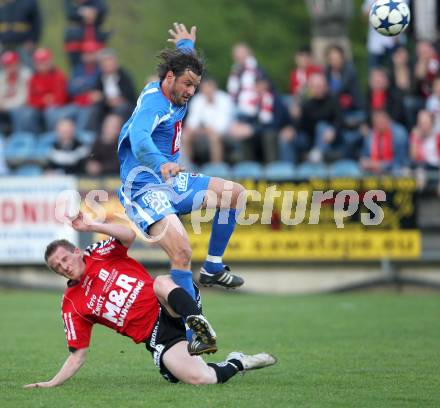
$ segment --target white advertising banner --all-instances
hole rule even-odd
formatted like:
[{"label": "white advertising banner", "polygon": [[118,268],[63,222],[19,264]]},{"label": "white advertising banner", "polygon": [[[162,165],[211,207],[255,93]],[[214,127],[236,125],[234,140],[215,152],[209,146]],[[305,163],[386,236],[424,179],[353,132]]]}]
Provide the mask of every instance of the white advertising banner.
[{"label": "white advertising banner", "polygon": [[77,183],[75,178],[67,176],[44,177],[0,177],[0,264],[44,264],[44,252],[48,243],[56,239],[65,238],[78,246],[78,233],[68,226],[58,221],[55,216],[55,211],[57,196],[64,190],[77,190]]}]

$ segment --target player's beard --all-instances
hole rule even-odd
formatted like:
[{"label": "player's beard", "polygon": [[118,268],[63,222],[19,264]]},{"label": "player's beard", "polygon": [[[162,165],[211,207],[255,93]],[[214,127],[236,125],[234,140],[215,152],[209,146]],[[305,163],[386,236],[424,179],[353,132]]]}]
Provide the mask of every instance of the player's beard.
[{"label": "player's beard", "polygon": [[174,85],[171,92],[173,103],[178,106],[183,106],[189,101],[189,97],[187,101],[183,98],[183,94],[182,94],[179,95]]}]

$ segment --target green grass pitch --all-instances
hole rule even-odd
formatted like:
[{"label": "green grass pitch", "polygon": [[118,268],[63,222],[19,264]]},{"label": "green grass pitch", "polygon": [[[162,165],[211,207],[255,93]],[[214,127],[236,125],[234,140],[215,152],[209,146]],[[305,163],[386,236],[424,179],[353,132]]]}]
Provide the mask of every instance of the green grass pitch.
[{"label": "green grass pitch", "polygon": [[210,359],[223,359],[232,349],[250,352],[269,351],[278,357],[279,364],[270,368],[237,376],[226,384],[200,387],[169,384],[159,376],[145,348],[102,327],[95,327],[87,363],[74,378],[59,388],[26,390],[20,387],[26,383],[51,379],[67,356],[59,308],[60,294],[2,290],[0,294],[1,359],[0,372],[0,407],[183,407],[187,408],[284,407],[375,407],[440,407],[440,298],[435,295],[366,294],[301,296],[263,296],[234,293],[203,293],[205,312],[216,329],[219,339],[219,352]]}]

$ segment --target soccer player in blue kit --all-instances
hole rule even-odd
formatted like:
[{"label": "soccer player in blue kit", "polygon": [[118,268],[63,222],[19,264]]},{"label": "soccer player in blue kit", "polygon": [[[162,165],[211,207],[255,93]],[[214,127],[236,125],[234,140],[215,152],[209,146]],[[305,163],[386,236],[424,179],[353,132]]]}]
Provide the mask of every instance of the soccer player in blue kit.
[{"label": "soccer player in blue kit", "polygon": [[[207,203],[207,194],[216,198],[216,212],[214,217],[207,258],[200,272],[200,283],[207,286],[218,285],[228,288],[240,287],[244,282],[241,277],[231,274],[229,267],[223,264],[222,257],[235,227],[236,221],[238,198],[244,189],[240,184],[214,177],[185,172],[178,162],[183,119],[186,113],[188,102],[195,92],[200,82],[204,68],[203,61],[195,52],[196,27],[192,27],[189,32],[183,24],[174,23],[174,27],[168,31],[171,37],[168,41],[175,43],[177,49],[164,49],[159,56],[161,60],[157,68],[160,80],[148,84],[143,90],[138,99],[136,108],[121,130],[118,146],[118,155],[120,162],[120,173],[122,185],[118,194],[128,216],[146,236],[154,238],[167,254],[171,264],[171,278],[195,298],[191,268],[191,249],[188,236],[178,216],[205,207]],[[230,199],[222,199],[222,195],[225,190]]]}]

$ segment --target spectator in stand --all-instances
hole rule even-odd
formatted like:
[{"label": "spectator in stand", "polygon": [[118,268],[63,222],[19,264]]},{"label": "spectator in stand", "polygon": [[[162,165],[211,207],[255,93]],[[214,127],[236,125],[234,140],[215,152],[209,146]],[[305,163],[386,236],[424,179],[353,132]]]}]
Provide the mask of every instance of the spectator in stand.
[{"label": "spectator in stand", "polygon": [[105,49],[99,52],[98,58],[100,69],[100,74],[98,77],[97,91],[92,98],[98,101],[94,104],[91,122],[92,129],[97,130],[107,114],[118,114],[125,122],[129,117],[136,104],[137,96],[133,81],[129,73],[119,66],[119,63],[115,52],[110,49]]},{"label": "spectator in stand", "polygon": [[116,158],[119,134],[122,126],[122,120],[120,116],[112,114],[109,114],[105,119],[102,126],[102,130],[95,142],[91,150],[90,156],[85,165],[86,174],[93,177],[117,175],[119,172],[119,162]]},{"label": "spectator in stand", "polygon": [[353,0],[305,0],[311,20],[312,26],[312,45],[313,55],[316,62],[321,65],[325,65],[325,53],[329,46],[334,44],[340,46],[349,59],[351,59],[351,46],[348,34],[348,26],[353,13]]},{"label": "spectator in stand", "polygon": [[347,60],[343,48],[337,45],[331,45],[327,51],[325,72],[330,92],[338,101],[342,114],[343,126],[349,128],[355,128],[365,120],[365,116],[363,99],[359,87],[357,73],[354,64]]},{"label": "spectator in stand", "polygon": [[[393,37],[388,37],[380,34],[373,28],[371,24],[368,24],[367,46],[368,54],[368,65],[369,69],[386,66],[388,65],[393,52],[397,46],[405,43],[406,39],[404,34]],[[375,0],[364,0],[362,7],[362,10],[366,20],[368,20],[371,7]],[[408,4],[409,0],[403,0]]]},{"label": "spectator in stand", "polygon": [[20,109],[18,113],[17,131],[29,131],[35,133],[46,130],[53,130],[57,122],[65,113],[64,108],[68,100],[67,87],[67,82],[63,72],[54,66],[52,54],[50,50],[45,48],[40,48],[35,51],[33,58],[35,71],[29,82],[27,106]]},{"label": "spectator in stand", "polygon": [[105,44],[108,37],[108,33],[104,32],[101,27],[104,21],[107,11],[107,5],[105,0],[64,0],[65,13],[68,21],[65,33],[65,50],[68,54],[70,62],[72,67],[81,62],[81,54],[83,49],[84,43],[92,41],[99,43],[102,48]]},{"label": "spectator in stand", "polygon": [[48,173],[73,174],[81,174],[83,170],[84,159],[88,156],[90,150],[89,147],[82,145],[76,138],[76,131],[74,122],[70,119],[64,118],[57,122],[55,131],[56,139],[52,150],[49,155],[46,169]]},{"label": "spectator in stand", "polygon": [[375,68],[370,71],[369,77],[368,108],[369,118],[371,119],[372,112],[379,110],[386,110],[393,120],[403,124],[405,120],[405,115],[403,103],[403,95],[396,89],[390,88],[390,83],[386,71],[382,68]]},{"label": "spectator in stand", "polygon": [[258,112],[256,82],[257,78],[263,76],[263,72],[258,63],[249,46],[243,43],[238,43],[233,47],[232,54],[234,63],[231,70],[227,83],[227,90],[233,99],[236,108],[237,114],[252,117],[256,116]]},{"label": "spectator in stand", "polygon": [[428,41],[424,40],[417,41],[416,50],[416,57],[415,69],[416,91],[419,96],[426,100],[432,94],[432,87],[434,80],[440,73],[440,58],[432,44]]},{"label": "spectator in stand", "polygon": [[423,189],[426,185],[427,181],[427,171],[433,171],[438,172],[440,165],[440,131],[434,127],[434,117],[428,110],[422,110],[418,113],[416,126],[412,129],[410,137],[410,154],[411,160],[415,168],[415,173],[417,185],[419,189]]},{"label": "spectator in stand", "polygon": [[7,50],[14,50],[19,53],[23,63],[30,67],[32,66],[32,55],[39,41],[41,33],[41,16],[37,0],[11,0],[7,1],[0,1],[0,53]]},{"label": "spectator in stand", "polygon": [[28,95],[28,85],[31,75],[30,69],[21,64],[19,54],[15,51],[6,51],[0,58],[1,64],[3,68],[0,72],[0,132],[6,133],[17,128],[17,113],[19,109],[25,105]]},{"label": "spectator in stand", "polygon": [[93,104],[99,100],[99,93],[97,92],[98,80],[100,73],[99,66],[97,60],[97,53],[100,49],[100,44],[93,41],[83,43],[81,58],[81,62],[74,66],[68,87],[69,94],[72,99],[72,112],[71,117],[75,118],[76,127],[79,130],[89,129],[91,117],[93,110]]},{"label": "spectator in stand", "polygon": [[325,159],[331,159],[336,158],[339,154],[339,137],[342,120],[342,114],[337,99],[330,93],[325,74],[319,73],[311,75],[308,86],[309,92],[308,97],[303,101],[299,110],[296,115],[296,127],[295,132],[284,130],[280,133],[281,141],[281,156],[282,160],[291,161],[296,162],[302,154],[308,152],[308,159],[313,162],[319,162]]},{"label": "spectator in stand", "polygon": [[416,126],[412,130],[410,137],[410,152],[412,161],[417,164],[431,168],[438,169],[440,162],[440,132],[434,128],[434,119],[432,114],[426,110],[422,110],[418,113]]},{"label": "spectator in stand", "polygon": [[216,81],[211,78],[205,78],[200,85],[200,92],[191,99],[188,116],[186,122],[182,139],[183,145],[184,156],[190,163],[194,161],[194,151],[199,147],[204,147],[206,141],[209,149],[209,160],[202,160],[202,162],[219,162],[223,161],[223,148],[222,141],[232,121],[234,105],[231,98],[226,92],[219,90]]},{"label": "spectator in stand", "polygon": [[403,118],[397,119],[394,115],[393,117],[398,121],[404,124],[409,131],[415,124],[417,113],[423,106],[423,101],[415,95],[415,86],[414,71],[407,48],[403,46],[398,46],[392,55],[390,73],[389,77],[390,81],[390,92],[399,99],[399,104],[403,106]]},{"label": "spectator in stand", "polygon": [[240,143],[244,155],[243,159],[248,160],[260,161],[267,163],[278,160],[277,144],[278,134],[287,115],[287,112],[283,102],[272,86],[270,82],[264,75],[256,79],[255,86],[255,96],[254,105],[256,112],[253,116],[249,115],[239,114],[229,128],[229,138]]},{"label": "spectator in stand", "polygon": [[360,161],[361,167],[367,172],[375,174],[388,173],[399,175],[405,174],[409,164],[408,155],[408,133],[402,125],[392,121],[388,113],[384,110],[377,110],[372,113],[372,129],[365,135],[363,149]]},{"label": "spectator in stand", "polygon": [[[54,66],[52,54],[50,50],[45,48],[40,48],[35,51],[33,58],[35,71],[29,82],[28,100],[27,106],[20,109],[18,113],[18,131],[29,131],[35,133],[46,130],[53,130],[58,120],[65,115],[65,107],[68,99],[67,88],[67,81],[62,71]],[[42,128],[42,122],[45,122]]]},{"label": "spectator in stand", "polygon": [[434,128],[438,131],[440,131],[440,77],[437,77],[433,83],[433,93],[428,99],[426,103],[426,109],[433,115],[434,121]]},{"label": "spectator in stand", "polygon": [[295,62],[295,69],[291,71],[290,78],[290,94],[298,99],[302,97],[306,92],[307,90],[307,84],[309,79],[312,74],[322,72],[322,68],[314,63],[311,53],[310,48],[311,47],[305,46],[298,50],[295,54],[294,58]]}]

